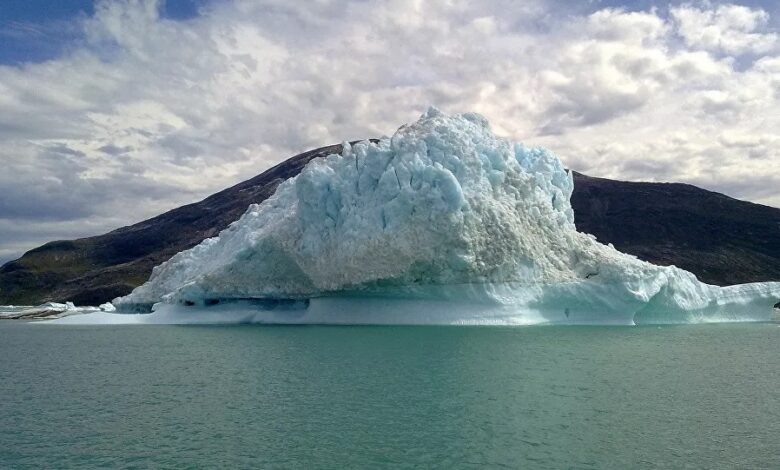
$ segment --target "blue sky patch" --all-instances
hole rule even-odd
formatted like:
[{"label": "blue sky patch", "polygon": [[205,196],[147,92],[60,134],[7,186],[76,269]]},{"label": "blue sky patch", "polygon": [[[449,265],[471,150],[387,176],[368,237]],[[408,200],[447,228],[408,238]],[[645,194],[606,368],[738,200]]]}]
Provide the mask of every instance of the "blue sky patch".
[{"label": "blue sky patch", "polygon": [[[95,0],[1,0],[0,5],[0,64],[11,65],[41,62],[59,57],[70,47],[78,45],[84,35],[78,21],[94,14]],[[207,0],[168,0],[163,2],[160,13],[163,18],[180,21],[195,18],[198,14],[198,10]]]}]

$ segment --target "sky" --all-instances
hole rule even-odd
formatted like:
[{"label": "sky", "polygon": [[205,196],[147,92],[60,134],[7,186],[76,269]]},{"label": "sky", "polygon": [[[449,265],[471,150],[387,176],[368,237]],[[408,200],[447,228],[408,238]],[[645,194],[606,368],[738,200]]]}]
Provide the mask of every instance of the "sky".
[{"label": "sky", "polygon": [[253,176],[296,153],[334,143],[389,135],[433,105],[449,113],[475,111],[488,117],[496,134],[553,150],[568,167],[590,175],[624,180],[685,182],[747,200],[780,208],[780,2],[568,2],[560,0],[166,0],[1,0],[0,5],[0,263],[47,241],[100,234],[197,200]]}]

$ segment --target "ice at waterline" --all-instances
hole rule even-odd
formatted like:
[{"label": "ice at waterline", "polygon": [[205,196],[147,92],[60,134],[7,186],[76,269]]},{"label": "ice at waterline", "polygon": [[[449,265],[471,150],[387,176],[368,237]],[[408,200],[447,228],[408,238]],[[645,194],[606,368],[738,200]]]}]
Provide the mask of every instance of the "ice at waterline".
[{"label": "ice at waterline", "polygon": [[[300,175],[283,183],[269,200],[250,206],[245,214],[220,234],[156,267],[149,281],[113,303],[122,314],[97,313],[63,318],[60,322],[222,323],[227,322],[391,324],[520,324],[559,323],[631,324],[769,320],[780,295],[780,283],[756,283],[721,288],[701,283],[691,273],[674,267],[656,266],[602,244],[593,237],[576,231],[570,200],[574,180],[554,154],[494,136],[485,117],[472,113],[449,116],[431,107],[418,121],[401,127],[391,138],[345,146],[341,154],[311,161]],[[127,315],[153,306],[153,314]]]}]

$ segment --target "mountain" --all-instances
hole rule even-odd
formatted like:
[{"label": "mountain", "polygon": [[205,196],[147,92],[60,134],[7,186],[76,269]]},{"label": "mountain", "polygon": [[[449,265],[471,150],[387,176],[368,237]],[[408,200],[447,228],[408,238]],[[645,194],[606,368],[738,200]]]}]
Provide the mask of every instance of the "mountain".
[{"label": "mountain", "polygon": [[571,199],[578,231],[594,234],[602,243],[611,243],[619,250],[659,265],[674,265],[694,273],[701,280],[710,284],[725,285],[780,280],[780,209],[742,201],[687,184],[663,183],[623,182],[587,176],[574,172],[575,189]]},{"label": "mountain", "polygon": [[[689,185],[682,184],[622,182],[587,176],[574,172],[575,188],[572,200],[578,230],[594,234],[602,243],[612,243],[616,248],[657,264],[674,264],[695,274],[705,282],[722,285],[759,281],[780,281],[780,209],[745,202]],[[342,151],[340,145],[332,145],[297,155],[251,179],[215,194],[195,204],[186,205],[145,221],[98,236],[67,241],[54,241],[29,251],[20,258],[0,267],[0,304],[38,304],[49,301],[72,301],[78,305],[95,305],[128,293],[147,279],[153,268],[173,255],[217,234],[240,216],[250,204],[261,202],[271,195],[282,181],[298,174],[311,159]]]}]

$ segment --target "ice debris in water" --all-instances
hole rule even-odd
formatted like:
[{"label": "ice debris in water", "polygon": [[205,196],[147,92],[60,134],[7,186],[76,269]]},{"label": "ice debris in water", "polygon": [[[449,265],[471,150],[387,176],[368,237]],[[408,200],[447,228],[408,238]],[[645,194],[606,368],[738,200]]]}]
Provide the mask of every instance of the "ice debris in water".
[{"label": "ice debris in water", "polygon": [[[286,181],[263,203],[250,206],[245,214],[220,234],[156,267],[149,281],[113,304],[126,311],[156,303],[196,305],[230,299],[311,299],[317,321],[329,321],[329,315],[344,315],[342,304],[336,310],[320,307],[340,299],[361,299],[363,308],[378,308],[366,299],[383,299],[381,305],[396,302],[402,308],[410,308],[406,301],[417,300],[472,305],[459,314],[426,317],[425,309],[403,313],[404,322],[504,323],[553,322],[673,322],[766,319],[780,296],[780,283],[761,283],[721,288],[700,283],[693,274],[674,267],[656,266],[597,242],[593,236],[576,232],[570,200],[574,182],[557,157],[543,148],[532,148],[494,136],[486,119],[475,113],[448,115],[432,107],[416,122],[401,127],[391,138],[344,145],[342,153],[311,161],[299,175]],[[356,311],[341,319],[364,319]],[[468,311],[483,312],[470,319]],[[303,314],[298,321],[315,318]]]},{"label": "ice debris in water", "polygon": [[43,304],[35,306],[28,306],[0,305],[0,319],[38,319],[61,318],[70,315],[83,314],[99,312],[113,312],[116,310],[113,304],[109,303],[104,303],[98,307],[82,306],[77,307],[71,302],[62,303],[48,302]]}]

